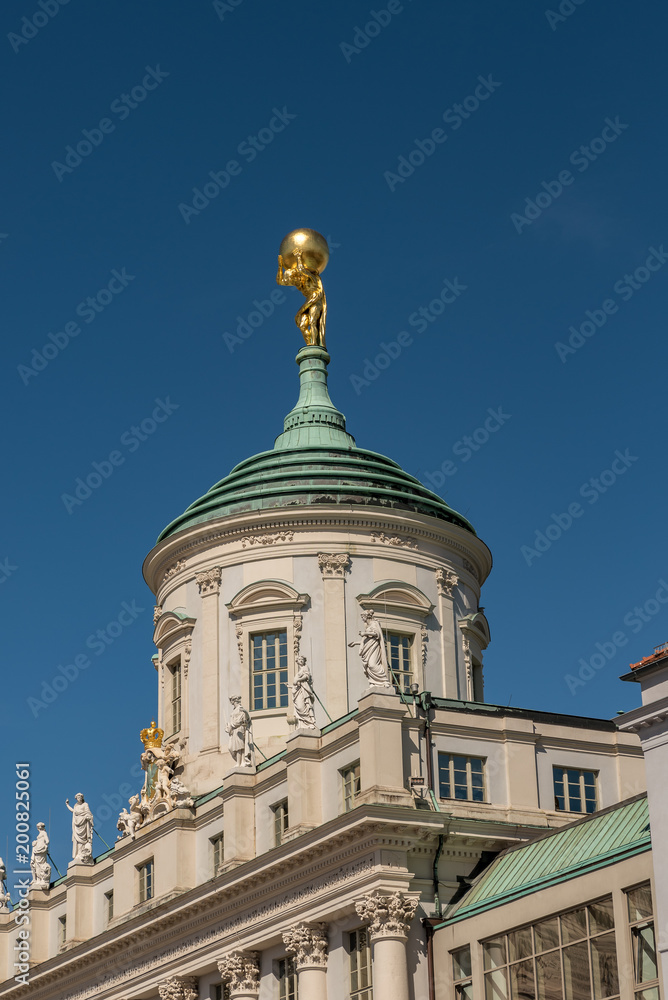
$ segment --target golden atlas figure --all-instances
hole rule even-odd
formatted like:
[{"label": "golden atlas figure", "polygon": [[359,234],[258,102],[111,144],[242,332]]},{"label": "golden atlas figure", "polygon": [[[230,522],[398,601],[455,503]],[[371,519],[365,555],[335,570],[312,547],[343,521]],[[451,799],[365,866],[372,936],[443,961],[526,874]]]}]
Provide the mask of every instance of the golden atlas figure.
[{"label": "golden atlas figure", "polygon": [[326,240],[320,233],[310,229],[298,229],[287,235],[281,243],[278,261],[277,283],[284,286],[292,285],[299,289],[305,297],[305,301],[295,316],[295,322],[302,333],[307,346],[319,346],[326,350],[325,335],[327,304],[320,273],[326,268],[329,256],[329,250]]}]

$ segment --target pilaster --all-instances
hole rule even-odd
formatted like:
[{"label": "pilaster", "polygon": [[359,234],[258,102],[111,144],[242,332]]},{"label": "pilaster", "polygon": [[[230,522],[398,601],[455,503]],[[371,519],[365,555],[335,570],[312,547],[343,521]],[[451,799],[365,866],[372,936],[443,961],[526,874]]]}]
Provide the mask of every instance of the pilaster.
[{"label": "pilaster", "polygon": [[290,825],[286,839],[290,839],[316,827],[322,823],[322,786],[320,752],[321,739],[319,730],[298,729],[287,741],[285,758],[287,778]]},{"label": "pilaster", "polygon": [[347,654],[345,603],[345,574],[350,566],[350,556],[346,553],[329,554],[320,552],[317,557],[323,581],[326,664],[326,706],[333,719],[340,718],[348,712]]},{"label": "pilaster", "polygon": [[457,668],[457,656],[455,640],[454,601],[454,588],[459,584],[459,578],[454,572],[446,568],[437,568],[436,573],[436,580],[438,592],[438,614],[441,625],[441,668],[443,697],[457,699],[463,696],[460,690]]},{"label": "pilaster", "polygon": [[224,787],[221,796],[223,803],[225,821],[224,858],[221,872],[255,858],[255,768],[239,768],[231,769],[224,777]]},{"label": "pilaster", "polygon": [[404,770],[402,722],[407,715],[407,708],[393,689],[374,688],[366,692],[358,702],[359,709],[356,721],[359,727],[360,767],[361,790],[356,799],[357,803],[380,803],[413,807],[413,797],[405,786],[406,780]]},{"label": "pilaster", "polygon": [[220,737],[219,646],[219,599],[222,571],[219,566],[195,574],[202,602],[201,626],[202,630],[202,714],[201,729],[202,751],[215,751],[219,749]]}]

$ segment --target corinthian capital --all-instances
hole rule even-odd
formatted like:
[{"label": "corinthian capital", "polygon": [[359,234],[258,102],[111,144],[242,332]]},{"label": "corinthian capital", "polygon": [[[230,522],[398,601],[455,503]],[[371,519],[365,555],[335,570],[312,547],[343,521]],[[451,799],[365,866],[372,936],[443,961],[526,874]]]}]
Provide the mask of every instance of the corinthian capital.
[{"label": "corinthian capital", "polygon": [[171,977],[158,985],[158,989],[160,1000],[197,1000],[199,994],[197,977]]},{"label": "corinthian capital", "polygon": [[326,927],[324,923],[311,924],[299,923],[282,934],[288,953],[295,955],[295,963],[297,970],[306,967],[314,967],[326,968],[327,964],[328,942]]},{"label": "corinthian capital", "polygon": [[323,553],[318,553],[318,562],[323,578],[343,578],[350,565],[350,556],[346,553],[337,553],[333,554]]},{"label": "corinthian capital", "polygon": [[442,596],[452,597],[454,587],[458,584],[459,579],[455,573],[448,569],[438,568],[436,571],[436,578],[439,594]]},{"label": "corinthian capital", "polygon": [[220,567],[213,567],[213,568],[197,573],[196,579],[201,597],[219,593],[222,575],[222,571]]},{"label": "corinthian capital", "polygon": [[380,893],[370,894],[355,903],[356,910],[360,918],[369,924],[371,934],[375,936],[393,936],[398,935],[407,936],[409,925],[413,918],[417,907],[417,899],[405,896],[398,891],[389,895],[381,895]]},{"label": "corinthian capital", "polygon": [[223,981],[230,983],[230,992],[232,996],[237,992],[252,993],[259,993],[260,978],[259,957],[258,952],[251,952],[233,951],[218,962],[218,968]]}]

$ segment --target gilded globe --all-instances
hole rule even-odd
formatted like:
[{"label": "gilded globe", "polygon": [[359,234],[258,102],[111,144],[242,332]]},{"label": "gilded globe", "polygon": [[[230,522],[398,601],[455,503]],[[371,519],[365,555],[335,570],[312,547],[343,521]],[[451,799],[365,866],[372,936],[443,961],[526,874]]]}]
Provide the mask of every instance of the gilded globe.
[{"label": "gilded globe", "polygon": [[294,267],[296,263],[296,259],[294,255],[294,250],[299,247],[302,251],[302,260],[305,266],[320,273],[326,268],[329,257],[329,250],[327,242],[324,236],[315,230],[307,228],[301,228],[293,231],[284,237],[279,248],[279,252],[282,256],[284,265],[289,268]]}]

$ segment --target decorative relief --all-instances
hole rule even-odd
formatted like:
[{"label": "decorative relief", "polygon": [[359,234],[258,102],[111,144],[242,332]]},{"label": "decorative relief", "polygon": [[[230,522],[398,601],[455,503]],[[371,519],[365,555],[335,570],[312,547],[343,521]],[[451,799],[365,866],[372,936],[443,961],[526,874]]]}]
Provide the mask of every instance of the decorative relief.
[{"label": "decorative relief", "polygon": [[404,547],[412,549],[418,549],[418,544],[414,540],[400,536],[388,536],[382,532],[371,532],[371,538],[373,542],[378,542],[389,545],[400,547]]},{"label": "decorative relief", "polygon": [[424,622],[421,626],[421,652],[423,669],[426,665],[427,659],[427,644],[429,639],[428,630]]},{"label": "decorative relief", "polygon": [[261,535],[244,536],[241,541],[244,548],[248,546],[259,545],[263,546],[285,541],[292,542],[294,537],[294,532],[290,530]]},{"label": "decorative relief", "polygon": [[188,677],[189,667],[192,651],[192,641],[190,638],[186,643],[184,647],[182,659],[183,675],[185,680]]},{"label": "decorative relief", "polygon": [[413,918],[417,907],[417,899],[406,897],[401,892],[396,892],[389,895],[383,895],[379,893],[369,894],[354,904],[359,917],[370,925],[371,934],[378,937],[399,935],[407,936],[409,925]]},{"label": "decorative relief", "polygon": [[208,596],[214,594],[219,594],[222,575],[222,569],[219,567],[214,567],[210,569],[200,572],[196,574],[196,581],[198,585],[201,596]]},{"label": "decorative relief", "polygon": [[303,615],[299,612],[294,612],[293,617],[293,644],[295,663],[300,653],[300,646],[303,624]]},{"label": "decorative relief", "polygon": [[156,625],[159,619],[162,614],[162,606],[158,605],[155,605],[153,615],[153,624]]},{"label": "decorative relief", "polygon": [[169,567],[168,567],[163,576],[161,585],[170,579],[177,573],[185,567],[186,563],[185,559],[180,559]]},{"label": "decorative relief", "polygon": [[452,597],[454,587],[458,584],[459,579],[455,573],[448,569],[438,568],[436,571],[436,578],[439,594],[442,596]]},{"label": "decorative relief", "polygon": [[199,996],[197,977],[171,977],[158,985],[158,991],[160,1000],[196,1000]]},{"label": "decorative relief", "polygon": [[244,632],[242,624],[238,621],[235,626],[235,632],[237,640],[238,651],[240,663],[243,667],[244,659],[244,645],[243,636]]},{"label": "decorative relief", "polygon": [[466,693],[468,702],[473,700],[473,670],[470,643],[468,638],[464,635],[462,638],[463,645],[466,676]]},{"label": "decorative relief", "polygon": [[478,574],[476,568],[465,558],[462,559],[464,568],[473,575],[476,580],[478,579]]},{"label": "decorative relief", "polygon": [[323,578],[343,578],[350,565],[350,556],[346,553],[336,553],[334,554],[318,553],[318,562]]},{"label": "decorative relief", "polygon": [[315,966],[325,969],[327,965],[328,941],[326,924],[322,923],[312,924],[300,923],[283,933],[283,939],[288,953],[295,955],[295,963],[297,970],[306,967]]},{"label": "decorative relief", "polygon": [[218,968],[224,982],[229,982],[231,994],[239,991],[250,992],[259,992],[259,981],[260,977],[259,956],[258,952],[250,952],[234,951],[218,962]]}]

